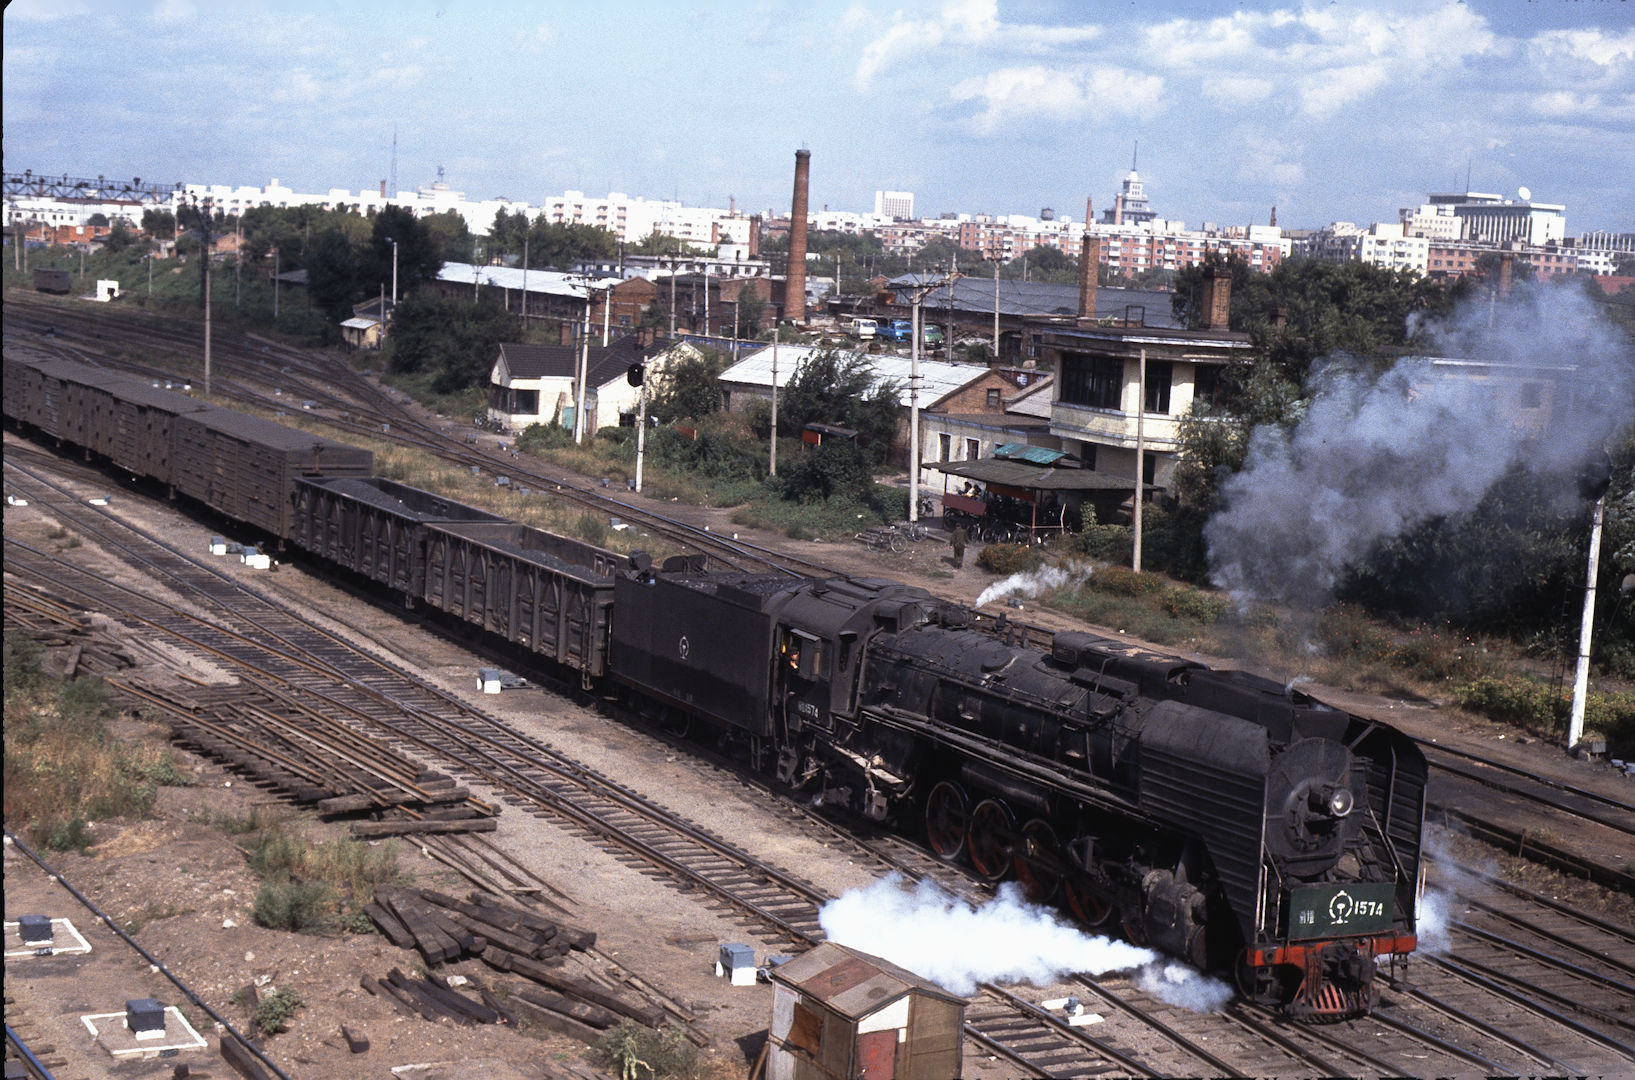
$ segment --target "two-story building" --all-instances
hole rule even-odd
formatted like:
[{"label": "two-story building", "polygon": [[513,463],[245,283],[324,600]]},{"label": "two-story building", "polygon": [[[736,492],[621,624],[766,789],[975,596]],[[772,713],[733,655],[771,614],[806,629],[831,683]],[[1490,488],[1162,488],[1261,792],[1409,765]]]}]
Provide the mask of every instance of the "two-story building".
[{"label": "two-story building", "polygon": [[1221,273],[1206,279],[1202,326],[1194,330],[1150,326],[1131,321],[1078,319],[1040,326],[1041,366],[1055,374],[1048,431],[1089,470],[1162,488],[1170,485],[1179,451],[1180,421],[1196,401],[1210,399],[1218,387],[1223,366],[1250,360],[1251,346],[1248,335],[1227,330],[1231,276]]}]

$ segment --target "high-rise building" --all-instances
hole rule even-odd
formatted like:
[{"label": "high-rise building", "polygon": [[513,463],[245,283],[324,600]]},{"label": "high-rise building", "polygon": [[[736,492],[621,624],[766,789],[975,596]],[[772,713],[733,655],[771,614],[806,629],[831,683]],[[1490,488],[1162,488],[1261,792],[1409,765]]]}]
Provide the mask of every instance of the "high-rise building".
[{"label": "high-rise building", "polygon": [[912,192],[880,191],[875,192],[875,202],[874,213],[876,217],[897,220],[912,220],[914,215],[913,209],[914,197]]}]

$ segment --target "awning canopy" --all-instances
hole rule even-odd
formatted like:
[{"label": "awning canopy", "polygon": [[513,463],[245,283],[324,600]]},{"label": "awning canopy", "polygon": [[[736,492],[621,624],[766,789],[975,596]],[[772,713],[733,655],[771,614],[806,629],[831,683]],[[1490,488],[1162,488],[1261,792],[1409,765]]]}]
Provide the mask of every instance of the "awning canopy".
[{"label": "awning canopy", "polygon": [[[1015,460],[982,459],[971,461],[927,461],[921,467],[991,485],[1040,491],[1109,492],[1135,493],[1134,478],[1119,477],[1081,468],[1042,467]],[[1156,485],[1146,484],[1146,491],[1160,490]]]}]

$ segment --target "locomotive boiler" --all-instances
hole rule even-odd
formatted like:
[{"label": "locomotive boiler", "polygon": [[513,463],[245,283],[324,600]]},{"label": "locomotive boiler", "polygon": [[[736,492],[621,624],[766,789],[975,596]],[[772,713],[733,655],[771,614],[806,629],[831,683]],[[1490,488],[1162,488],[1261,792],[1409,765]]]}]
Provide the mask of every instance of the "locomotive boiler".
[{"label": "locomotive boiler", "polygon": [[1088,926],[1121,928],[1130,937],[1207,969],[1233,971],[1245,995],[1307,1018],[1344,1018],[1372,1007],[1378,965],[1403,960],[1414,948],[1426,766],[1412,739],[1258,677],[1151,654],[1087,633],[1058,633],[1045,649],[1025,644],[1019,630],[895,582],[845,579],[819,581],[702,573],[695,564],[634,568],[617,579],[610,668],[645,700],[706,721],[740,743],[748,759],[794,787],[864,816],[923,832],[939,857],[962,860],[991,882],[1013,876],[1035,902],[1058,900]]}]

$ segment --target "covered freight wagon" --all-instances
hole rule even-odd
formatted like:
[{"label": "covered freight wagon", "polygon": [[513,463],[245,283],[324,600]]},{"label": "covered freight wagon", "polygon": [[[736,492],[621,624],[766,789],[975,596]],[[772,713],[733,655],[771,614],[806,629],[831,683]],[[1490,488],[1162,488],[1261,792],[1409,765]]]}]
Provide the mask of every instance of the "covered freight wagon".
[{"label": "covered freight wagon", "polygon": [[225,409],[213,409],[176,417],[173,458],[175,490],[237,520],[283,539],[290,537],[296,502],[296,479],[301,476],[368,476],[372,471],[372,452],[340,442]]}]

